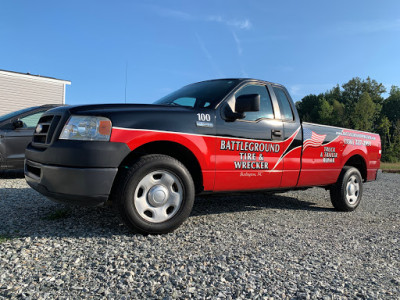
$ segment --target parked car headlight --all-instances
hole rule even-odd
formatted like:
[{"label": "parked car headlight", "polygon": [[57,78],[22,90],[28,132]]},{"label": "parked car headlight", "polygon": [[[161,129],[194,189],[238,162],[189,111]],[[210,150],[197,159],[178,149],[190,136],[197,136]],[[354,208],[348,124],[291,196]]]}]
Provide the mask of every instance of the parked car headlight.
[{"label": "parked car headlight", "polygon": [[102,141],[109,141],[111,133],[112,124],[110,120],[104,117],[84,116],[71,116],[67,122],[64,126],[59,138],[66,140],[79,140]]}]

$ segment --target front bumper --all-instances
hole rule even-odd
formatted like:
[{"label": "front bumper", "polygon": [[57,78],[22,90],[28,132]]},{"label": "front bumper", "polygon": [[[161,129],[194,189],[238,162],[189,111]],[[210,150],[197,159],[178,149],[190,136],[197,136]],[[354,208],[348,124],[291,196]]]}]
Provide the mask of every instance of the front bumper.
[{"label": "front bumper", "polygon": [[93,206],[103,204],[108,199],[118,168],[90,168],[64,167],[44,164],[25,159],[25,167],[24,169],[26,182],[33,188],[50,199],[59,202],[89,206]]}]

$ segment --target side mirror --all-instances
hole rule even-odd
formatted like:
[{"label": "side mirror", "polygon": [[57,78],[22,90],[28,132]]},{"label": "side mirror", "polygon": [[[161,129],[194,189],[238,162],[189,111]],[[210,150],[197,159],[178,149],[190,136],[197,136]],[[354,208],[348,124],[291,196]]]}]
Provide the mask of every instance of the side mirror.
[{"label": "side mirror", "polygon": [[17,120],[12,123],[14,128],[15,129],[24,127],[24,123],[20,120]]},{"label": "side mirror", "polygon": [[236,98],[235,109],[236,113],[252,112],[259,111],[260,109],[260,95],[258,94],[245,94],[247,95],[242,95]]}]

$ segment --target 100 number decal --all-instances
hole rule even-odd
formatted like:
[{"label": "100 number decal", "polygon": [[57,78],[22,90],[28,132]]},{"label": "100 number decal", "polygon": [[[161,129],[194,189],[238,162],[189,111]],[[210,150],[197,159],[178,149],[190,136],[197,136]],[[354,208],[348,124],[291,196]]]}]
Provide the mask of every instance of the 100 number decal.
[{"label": "100 number decal", "polygon": [[198,119],[200,121],[209,121],[207,122],[211,121],[211,118],[209,114],[199,113],[197,113]]}]

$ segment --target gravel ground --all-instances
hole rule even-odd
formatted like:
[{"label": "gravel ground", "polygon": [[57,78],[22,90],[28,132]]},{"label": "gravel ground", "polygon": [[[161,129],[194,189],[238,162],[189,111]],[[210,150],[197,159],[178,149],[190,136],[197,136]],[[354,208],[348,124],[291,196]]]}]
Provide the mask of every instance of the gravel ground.
[{"label": "gravel ground", "polygon": [[365,184],[363,202],[354,213],[339,213],[332,209],[327,191],[319,189],[271,195],[260,193],[198,197],[192,215],[178,230],[168,235],[148,236],[130,234],[110,208],[85,208],[69,207],[51,202],[27,186],[24,179],[4,174],[0,184],[0,298],[42,299],[47,298],[71,299],[84,298],[128,299],[155,298],[167,299],[184,298],[208,298],[235,299],[239,298],[330,299],[400,299],[400,213],[399,196],[400,174],[383,174],[382,181]]}]

